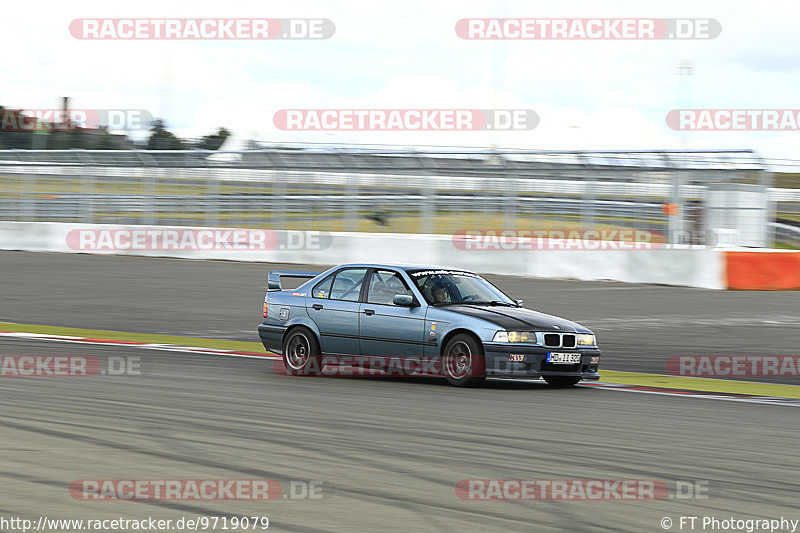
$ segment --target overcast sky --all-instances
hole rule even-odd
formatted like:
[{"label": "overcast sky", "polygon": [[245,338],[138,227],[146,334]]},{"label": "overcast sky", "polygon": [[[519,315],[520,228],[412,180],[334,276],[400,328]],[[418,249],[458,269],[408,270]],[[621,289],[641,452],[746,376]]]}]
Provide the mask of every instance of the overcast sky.
[{"label": "overcast sky", "polygon": [[[26,109],[59,107],[60,96],[71,96],[71,107],[92,109],[127,108],[148,110],[181,136],[201,136],[222,125],[233,131],[236,138],[277,142],[374,143],[404,145],[488,146],[543,149],[754,148],[767,158],[800,159],[800,131],[778,132],[719,131],[685,133],[669,129],[664,117],[675,108],[800,109],[800,45],[796,19],[800,9],[794,1],[735,2],[731,1],[484,1],[322,2],[290,1],[155,1],[119,2],[74,0],[67,2],[3,2],[3,74],[0,78],[0,105]],[[275,111],[294,108],[417,108],[532,109],[542,119],[531,131],[411,132],[326,132],[280,131],[271,122]],[[74,18],[227,17],[328,18],[336,25],[334,36],[323,40],[213,41],[82,41],[69,35],[69,24]],[[473,17],[618,17],[713,18],[722,25],[720,36],[710,40],[601,41],[595,40],[463,40],[455,32],[456,21]],[[692,76],[679,76],[677,66],[690,60],[695,68]]]}]

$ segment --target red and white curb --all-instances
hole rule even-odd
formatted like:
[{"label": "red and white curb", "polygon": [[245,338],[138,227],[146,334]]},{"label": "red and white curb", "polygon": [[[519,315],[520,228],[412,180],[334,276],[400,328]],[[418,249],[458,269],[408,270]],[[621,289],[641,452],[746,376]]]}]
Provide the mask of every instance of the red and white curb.
[{"label": "red and white curb", "polygon": [[723,400],[741,402],[800,407],[800,399],[740,394],[736,393],[709,392],[679,389],[673,389],[657,387],[637,385],[619,384],[600,382],[595,382],[591,383],[581,383],[581,386],[585,386],[614,391],[685,397],[686,398]]},{"label": "red and white curb", "polygon": [[[48,334],[17,332],[0,331],[0,338],[5,337],[105,346],[120,346],[156,350],[247,358],[262,359],[281,359],[277,354],[206,348],[160,343],[152,343]],[[715,393],[644,386],[596,382],[585,382],[579,386],[624,392],[676,396],[699,399],[712,399],[754,403],[800,407],[800,399],[795,399],[727,393]],[[541,380],[526,380],[536,384]]]},{"label": "red and white curb", "polygon": [[108,346],[121,346],[144,349],[183,352],[234,357],[267,359],[280,358],[278,354],[240,351],[176,345],[172,344],[114,340],[107,339],[60,335],[33,333],[14,332],[0,331],[0,337],[9,337],[48,341],[65,342],[84,344]]}]

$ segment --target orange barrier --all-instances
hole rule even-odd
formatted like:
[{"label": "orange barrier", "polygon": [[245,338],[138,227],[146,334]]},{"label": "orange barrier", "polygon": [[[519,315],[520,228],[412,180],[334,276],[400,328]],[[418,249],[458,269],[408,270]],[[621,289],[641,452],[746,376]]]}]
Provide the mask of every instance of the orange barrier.
[{"label": "orange barrier", "polygon": [[782,252],[726,251],[726,263],[727,288],[743,290],[777,290],[800,289],[800,252],[788,251]]}]

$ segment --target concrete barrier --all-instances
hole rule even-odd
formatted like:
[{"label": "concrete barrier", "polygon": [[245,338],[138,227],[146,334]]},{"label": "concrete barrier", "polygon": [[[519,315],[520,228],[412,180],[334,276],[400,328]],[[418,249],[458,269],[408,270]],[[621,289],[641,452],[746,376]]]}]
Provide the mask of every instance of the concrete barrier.
[{"label": "concrete barrier", "polygon": [[[429,235],[308,232],[212,228],[22,222],[0,222],[0,249],[72,253],[90,253],[185,258],[329,265],[350,262],[373,262],[442,265],[468,269],[483,273],[532,277],[586,280],[607,280],[634,283],[675,285],[715,289],[773,289],[800,288],[800,252],[729,251],[702,247],[667,247],[652,249],[596,249],[478,250],[457,246],[450,235]],[[134,240],[140,236],[146,245],[149,238],[160,235],[164,240],[166,234],[177,235],[172,241],[186,246],[136,246]]]}]

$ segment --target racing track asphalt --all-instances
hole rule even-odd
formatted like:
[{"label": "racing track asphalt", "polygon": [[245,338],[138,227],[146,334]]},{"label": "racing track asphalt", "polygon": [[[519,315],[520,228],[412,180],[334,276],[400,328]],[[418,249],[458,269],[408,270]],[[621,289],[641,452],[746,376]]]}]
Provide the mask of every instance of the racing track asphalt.
[{"label": "racing track asphalt", "polygon": [[[0,284],[4,288],[0,305],[0,321],[111,330],[166,334],[250,341],[257,341],[256,326],[259,322],[268,271],[275,269],[324,269],[299,265],[182,260],[138,257],[12,252],[0,252]],[[613,370],[664,373],[667,358],[676,355],[798,355],[800,343],[800,292],[720,291],[663,286],[533,279],[486,275],[512,297],[525,299],[525,306],[580,322],[596,331],[603,354],[602,368]],[[797,377],[747,379],[798,384]]]},{"label": "racing track asphalt", "polygon": [[[273,372],[272,361],[5,338],[0,340],[0,353],[23,355],[91,355],[104,367],[108,356],[141,358],[144,375],[67,378],[1,378],[0,443],[0,515],[28,518],[126,519],[256,515],[270,517],[270,531],[311,532],[436,531],[580,532],[661,531],[661,518],[670,517],[675,531],[680,516],[715,516],[719,518],[800,518],[797,441],[797,409],[793,407],[631,393],[585,387],[563,390],[532,383],[491,381],[481,389],[456,389],[434,379],[292,378]],[[79,479],[208,479],[275,479],[287,487],[289,481],[322,480],[322,500],[98,502],[74,500],[67,487]],[[496,502],[458,499],[453,487],[462,479],[588,479],[662,479],[672,495],[657,501]],[[678,481],[707,487],[708,499],[676,499]]]}]

